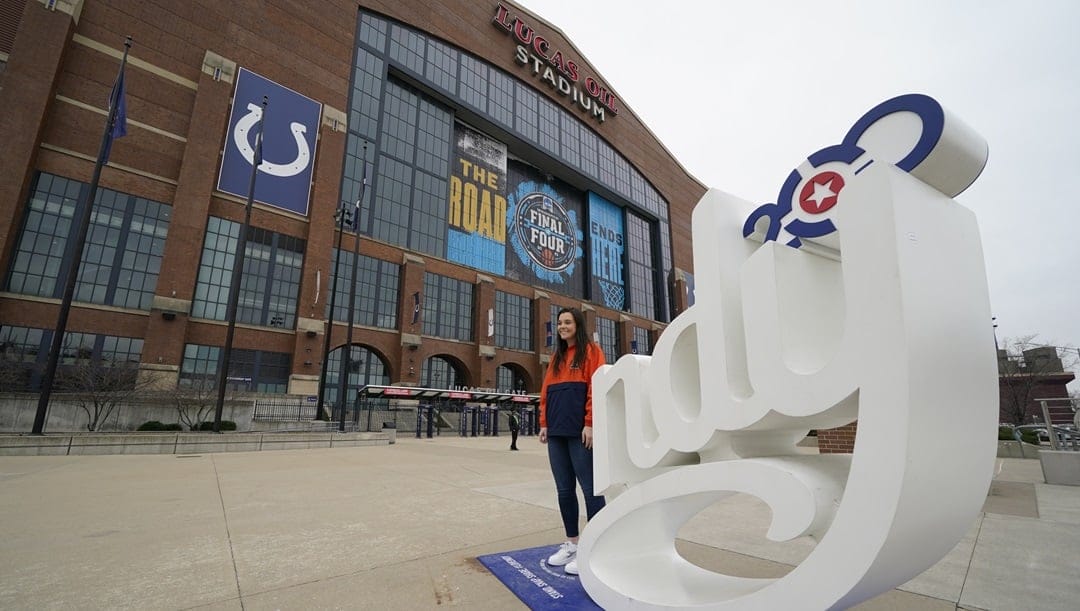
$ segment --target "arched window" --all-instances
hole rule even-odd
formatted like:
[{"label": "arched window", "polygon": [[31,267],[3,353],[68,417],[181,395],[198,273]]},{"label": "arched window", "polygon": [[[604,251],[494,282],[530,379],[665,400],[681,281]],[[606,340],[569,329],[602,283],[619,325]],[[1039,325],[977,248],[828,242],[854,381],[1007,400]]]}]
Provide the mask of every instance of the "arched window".
[{"label": "arched window", "polygon": [[522,371],[515,366],[511,365],[500,365],[496,371],[496,390],[500,392],[506,392],[525,391],[527,387],[526,379]]},{"label": "arched window", "polygon": [[440,356],[432,356],[424,361],[420,381],[421,387],[430,388],[453,388],[467,385],[467,379],[459,367],[450,360]]},{"label": "arched window", "polygon": [[[346,395],[350,406],[355,402],[357,391],[366,384],[389,385],[390,381],[386,364],[376,353],[361,345],[353,344],[350,356],[350,370],[347,380]],[[329,354],[324,404],[337,405],[339,393],[340,376],[345,346],[340,346]]]}]

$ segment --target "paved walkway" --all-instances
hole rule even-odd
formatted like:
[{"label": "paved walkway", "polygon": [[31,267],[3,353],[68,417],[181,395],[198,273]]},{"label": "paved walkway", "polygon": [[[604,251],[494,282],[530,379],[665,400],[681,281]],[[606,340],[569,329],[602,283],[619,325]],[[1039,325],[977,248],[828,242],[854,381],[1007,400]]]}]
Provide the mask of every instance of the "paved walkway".
[{"label": "paved walkway", "polygon": [[[451,606],[470,609],[520,609],[522,604],[475,560],[478,555],[560,542],[562,533],[544,450],[534,438],[521,438],[522,452],[507,452],[508,437],[422,440],[402,437],[392,446],[190,455],[0,457],[0,609],[431,609]],[[1003,459],[982,515],[962,542],[938,564],[904,586],[859,606],[863,610],[912,609],[1080,609],[1080,487],[1046,486],[1037,460]],[[782,576],[809,551],[807,542],[773,543],[763,539],[768,512],[753,498],[739,495],[698,515],[680,531],[680,552],[700,564],[750,576]]]}]

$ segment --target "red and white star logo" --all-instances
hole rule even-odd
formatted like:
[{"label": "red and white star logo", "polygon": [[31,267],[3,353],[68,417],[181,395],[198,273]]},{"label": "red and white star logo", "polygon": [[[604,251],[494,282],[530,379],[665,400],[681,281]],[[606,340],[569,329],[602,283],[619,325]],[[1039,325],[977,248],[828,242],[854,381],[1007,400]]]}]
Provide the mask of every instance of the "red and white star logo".
[{"label": "red and white star logo", "polygon": [[823,171],[815,176],[804,185],[799,195],[799,207],[808,214],[822,214],[835,206],[838,200],[838,196],[845,184],[843,177],[834,171]]}]

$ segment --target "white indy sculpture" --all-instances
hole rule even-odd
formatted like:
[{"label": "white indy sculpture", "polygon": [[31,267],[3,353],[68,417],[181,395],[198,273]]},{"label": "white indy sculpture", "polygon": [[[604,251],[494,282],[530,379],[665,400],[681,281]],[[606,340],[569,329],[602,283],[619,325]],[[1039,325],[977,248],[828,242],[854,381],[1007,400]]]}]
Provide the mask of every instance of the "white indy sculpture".
[{"label": "white indy sculpture", "polygon": [[[649,357],[628,355],[594,375],[595,489],[608,495],[609,504],[587,524],[580,541],[581,579],[588,594],[605,609],[844,609],[907,582],[939,560],[962,538],[980,510],[991,479],[996,446],[997,374],[983,256],[974,214],[951,199],[975,181],[987,161],[987,144],[928,96],[913,94],[888,100],[861,117],[840,143],[816,152],[787,178],[776,202],[757,207],[714,189],[705,194],[692,215],[696,302],[668,326]],[[778,542],[807,535],[817,544],[806,559],[780,579],[751,579],[711,572],[681,558],[673,542],[680,527],[702,510],[733,493],[755,495],[773,511],[767,537]],[[835,427],[858,420],[858,433],[852,455],[805,455],[795,449],[808,430]]]}]

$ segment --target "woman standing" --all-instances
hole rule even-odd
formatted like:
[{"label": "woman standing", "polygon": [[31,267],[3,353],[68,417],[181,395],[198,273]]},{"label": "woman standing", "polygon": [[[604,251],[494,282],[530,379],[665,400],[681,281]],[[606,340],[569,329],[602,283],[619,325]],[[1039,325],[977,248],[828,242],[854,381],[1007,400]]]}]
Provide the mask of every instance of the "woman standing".
[{"label": "woman standing", "polygon": [[550,566],[563,566],[566,573],[577,575],[577,544],[579,536],[579,511],[575,481],[581,485],[586,505],[587,518],[591,519],[605,504],[604,497],[593,495],[592,424],[592,375],[605,361],[603,351],[587,337],[583,314],[577,308],[561,308],[558,313],[556,350],[546,373],[540,396],[540,421],[539,442],[547,444],[550,465],[556,485],[560,511],[568,540],[547,560]]}]

